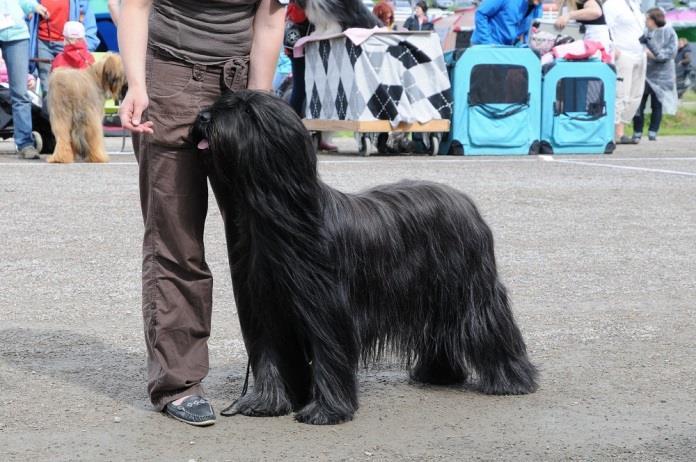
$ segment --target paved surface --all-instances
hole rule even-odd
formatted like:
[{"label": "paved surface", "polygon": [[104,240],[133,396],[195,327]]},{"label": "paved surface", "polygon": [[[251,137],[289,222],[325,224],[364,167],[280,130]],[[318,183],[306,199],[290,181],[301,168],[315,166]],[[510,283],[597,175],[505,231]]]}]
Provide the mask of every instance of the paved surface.
[{"label": "paved surface", "polygon": [[[696,138],[664,138],[656,142],[621,148],[614,155],[499,158],[321,156],[320,171],[326,182],[347,192],[408,177],[441,181],[470,193],[495,232],[498,262],[531,356],[542,370],[540,391],[524,397],[490,397],[463,390],[409,385],[405,373],[389,362],[360,373],[361,407],[353,422],[333,427],[313,427],[295,423],[292,418],[221,418],[213,428],[195,429],[153,412],[145,393],[144,349],[140,311],[140,247],[142,227],[138,201],[137,170],[132,155],[114,155],[110,164],[49,165],[42,161],[19,161],[9,152],[0,155],[0,432],[0,460],[165,460],[169,461],[278,460],[695,460],[696,452]],[[212,202],[206,234],[208,259],[216,278],[210,373],[206,383],[217,411],[240,393],[246,363],[228,274],[220,215]],[[341,140],[342,149],[356,149],[350,140]],[[121,143],[110,138],[111,150]]]}]

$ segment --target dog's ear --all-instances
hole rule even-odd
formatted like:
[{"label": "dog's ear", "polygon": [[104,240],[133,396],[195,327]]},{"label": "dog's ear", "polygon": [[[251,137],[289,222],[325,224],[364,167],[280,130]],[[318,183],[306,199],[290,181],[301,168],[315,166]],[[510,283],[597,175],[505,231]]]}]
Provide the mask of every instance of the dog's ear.
[{"label": "dog's ear", "polygon": [[118,98],[120,94],[120,91],[125,82],[125,76],[121,59],[118,55],[109,53],[103,61],[101,72],[101,85],[103,90],[114,98]]}]

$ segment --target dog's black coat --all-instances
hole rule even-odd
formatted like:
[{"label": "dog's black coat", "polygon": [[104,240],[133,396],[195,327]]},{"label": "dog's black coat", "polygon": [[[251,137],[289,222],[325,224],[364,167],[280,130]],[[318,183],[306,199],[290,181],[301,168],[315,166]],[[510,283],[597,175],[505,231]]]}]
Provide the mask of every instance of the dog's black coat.
[{"label": "dog's black coat", "polygon": [[536,370],[527,357],[525,344],[513,318],[506,291],[497,274],[492,233],[467,195],[437,183],[408,181],[377,187],[358,194],[344,194],[323,183],[317,176],[317,162],[309,134],[291,108],[280,99],[264,93],[245,91],[225,94],[214,106],[200,115],[192,133],[195,143],[207,138],[209,147],[203,152],[220,201],[226,201],[234,215],[225,217],[226,230],[235,246],[229,251],[238,313],[255,380],[253,390],[238,401],[232,411],[248,415],[282,415],[297,409],[296,420],[316,424],[330,424],[350,420],[358,406],[356,371],[361,358],[368,363],[387,353],[398,353],[412,369],[412,379],[431,384],[460,384],[470,379],[481,392],[491,394],[522,394],[536,391]]}]

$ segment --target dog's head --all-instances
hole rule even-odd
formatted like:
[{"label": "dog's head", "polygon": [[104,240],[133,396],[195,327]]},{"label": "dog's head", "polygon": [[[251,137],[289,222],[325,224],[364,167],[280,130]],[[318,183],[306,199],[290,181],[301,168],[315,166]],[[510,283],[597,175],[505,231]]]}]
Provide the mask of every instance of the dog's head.
[{"label": "dog's head", "polygon": [[125,93],[126,83],[126,79],[121,57],[117,54],[111,53],[107,53],[105,57],[92,65],[92,69],[95,75],[95,78],[103,92],[107,95],[118,101],[122,98]]},{"label": "dog's head", "polygon": [[339,33],[349,28],[370,28],[383,26],[382,22],[379,20],[361,0],[301,0],[297,3],[304,9],[308,19],[315,27],[319,33]]},{"label": "dog's head", "polygon": [[241,187],[277,183],[285,176],[297,178],[316,178],[316,159],[311,138],[300,119],[289,105],[280,98],[264,92],[245,90],[225,93],[210,107],[199,114],[191,132],[191,138],[205,159],[206,163],[216,176],[229,185]]}]

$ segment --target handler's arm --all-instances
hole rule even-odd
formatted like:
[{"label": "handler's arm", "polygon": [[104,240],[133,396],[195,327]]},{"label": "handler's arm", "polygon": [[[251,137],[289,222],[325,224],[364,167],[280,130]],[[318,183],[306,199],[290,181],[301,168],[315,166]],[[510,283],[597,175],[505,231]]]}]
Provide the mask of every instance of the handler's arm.
[{"label": "handler's arm", "polygon": [[152,122],[142,122],[142,112],[147,108],[148,100],[145,78],[145,62],[148,34],[148,19],[152,0],[123,0],[121,7],[121,16],[123,20],[118,28],[118,39],[120,51],[124,65],[128,84],[128,91],[121,105],[119,113],[123,127],[135,132],[146,133],[152,133]]},{"label": "handler's arm", "polygon": [[279,55],[284,33],[285,8],[276,0],[261,0],[255,16],[253,25],[254,29],[250,57],[250,64],[248,88],[256,90],[271,90],[277,62]]}]

